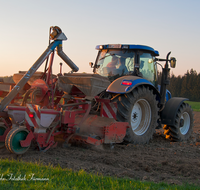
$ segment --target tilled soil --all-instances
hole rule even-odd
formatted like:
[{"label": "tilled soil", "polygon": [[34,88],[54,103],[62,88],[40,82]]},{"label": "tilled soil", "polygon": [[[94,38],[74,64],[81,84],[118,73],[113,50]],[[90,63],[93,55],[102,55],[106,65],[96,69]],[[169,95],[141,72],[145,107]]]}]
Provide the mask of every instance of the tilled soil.
[{"label": "tilled soil", "polygon": [[70,168],[76,171],[83,169],[87,172],[102,174],[107,176],[126,177],[134,179],[158,182],[165,182],[171,184],[176,184],[180,185],[187,182],[188,183],[200,185],[200,158],[200,112],[194,112],[195,125],[193,131],[194,131],[190,139],[186,142],[171,142],[165,139],[162,130],[157,130],[153,138],[148,145],[134,145],[130,144],[126,145],[120,144],[114,146],[114,148],[109,146],[101,146],[100,148],[88,147],[90,148],[82,147],[62,147],[61,145],[50,149],[44,153],[39,152],[32,147],[23,155],[17,156],[11,153],[6,148],[0,149],[0,157],[3,158],[19,159],[24,161],[41,162],[48,165],[49,163],[55,166],[59,164],[63,168]]}]

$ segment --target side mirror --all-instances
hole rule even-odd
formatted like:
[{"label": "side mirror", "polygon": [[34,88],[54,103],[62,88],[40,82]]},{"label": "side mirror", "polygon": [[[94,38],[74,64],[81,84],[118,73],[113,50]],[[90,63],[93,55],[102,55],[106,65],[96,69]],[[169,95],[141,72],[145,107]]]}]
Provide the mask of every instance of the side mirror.
[{"label": "side mirror", "polygon": [[90,67],[93,68],[93,63],[91,62],[89,62]]},{"label": "side mirror", "polygon": [[176,66],[176,58],[175,57],[171,57],[170,62],[170,64],[171,68],[175,68]]}]

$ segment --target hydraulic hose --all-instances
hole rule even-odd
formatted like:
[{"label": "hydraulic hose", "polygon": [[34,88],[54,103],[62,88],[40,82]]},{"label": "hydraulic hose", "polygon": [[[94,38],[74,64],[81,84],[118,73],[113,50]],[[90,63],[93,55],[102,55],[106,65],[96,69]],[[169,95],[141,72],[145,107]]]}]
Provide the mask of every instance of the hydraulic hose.
[{"label": "hydraulic hose", "polygon": [[79,69],[70,59],[62,50],[62,45],[61,43],[58,47],[57,45],[57,53],[63,60],[63,62],[64,60],[66,64],[75,72],[77,72]]}]

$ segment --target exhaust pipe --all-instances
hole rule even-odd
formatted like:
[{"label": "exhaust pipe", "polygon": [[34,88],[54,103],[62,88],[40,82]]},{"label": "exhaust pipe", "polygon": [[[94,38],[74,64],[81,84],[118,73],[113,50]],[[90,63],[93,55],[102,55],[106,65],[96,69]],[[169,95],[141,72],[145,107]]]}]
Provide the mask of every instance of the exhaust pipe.
[{"label": "exhaust pipe", "polygon": [[57,46],[57,53],[69,67],[75,72],[77,72],[79,69],[70,59],[62,50],[62,44],[58,45],[60,46]]}]

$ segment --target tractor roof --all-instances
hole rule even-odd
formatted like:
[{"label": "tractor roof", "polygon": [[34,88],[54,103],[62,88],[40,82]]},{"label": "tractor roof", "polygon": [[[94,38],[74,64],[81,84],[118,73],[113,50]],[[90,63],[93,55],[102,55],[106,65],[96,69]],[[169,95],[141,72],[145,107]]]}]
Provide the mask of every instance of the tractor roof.
[{"label": "tractor roof", "polygon": [[154,56],[159,56],[159,52],[156,50],[155,50],[151,47],[143,45],[138,45],[128,44],[130,45],[126,44],[109,44],[105,45],[97,45],[96,48],[97,50],[108,49],[127,49],[138,50],[142,50],[151,51],[149,52],[153,53]]}]

